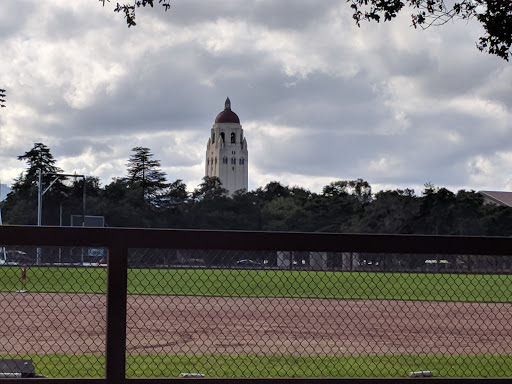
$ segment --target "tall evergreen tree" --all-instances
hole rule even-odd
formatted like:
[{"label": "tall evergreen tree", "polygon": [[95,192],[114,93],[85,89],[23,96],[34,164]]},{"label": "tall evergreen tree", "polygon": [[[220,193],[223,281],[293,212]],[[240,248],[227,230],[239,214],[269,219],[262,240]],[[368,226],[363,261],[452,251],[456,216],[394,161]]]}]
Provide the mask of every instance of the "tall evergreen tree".
[{"label": "tall evergreen tree", "polygon": [[131,155],[127,165],[128,174],[127,181],[130,186],[137,186],[141,188],[143,196],[143,200],[153,204],[157,204],[157,200],[167,186],[165,173],[160,170],[160,161],[152,158],[155,156],[151,153],[149,148],[143,147],[136,147],[131,150],[135,153]]},{"label": "tall evergreen tree", "polygon": [[38,180],[38,169],[42,172],[43,185],[48,185],[52,182],[54,178],[50,173],[59,173],[63,170],[55,165],[56,161],[51,153],[49,148],[43,143],[35,143],[33,148],[29,151],[22,155],[18,156],[18,160],[27,162],[28,166],[27,170],[16,180],[12,188],[14,191],[33,186],[37,186]]},{"label": "tall evergreen tree", "polygon": [[43,216],[47,217],[50,212],[52,217],[51,224],[57,224],[56,218],[54,218],[58,211],[54,207],[56,201],[60,199],[59,194],[67,188],[57,179],[54,183],[55,176],[51,173],[61,173],[63,170],[56,166],[56,161],[47,146],[42,143],[35,143],[31,150],[22,155],[18,156],[18,160],[27,162],[28,166],[26,170],[15,180],[4,206],[5,221],[11,224],[35,224],[37,219],[38,170],[41,170],[42,176],[42,187],[46,188],[52,184],[51,188],[45,196],[45,203],[43,207],[47,214],[43,210]]}]

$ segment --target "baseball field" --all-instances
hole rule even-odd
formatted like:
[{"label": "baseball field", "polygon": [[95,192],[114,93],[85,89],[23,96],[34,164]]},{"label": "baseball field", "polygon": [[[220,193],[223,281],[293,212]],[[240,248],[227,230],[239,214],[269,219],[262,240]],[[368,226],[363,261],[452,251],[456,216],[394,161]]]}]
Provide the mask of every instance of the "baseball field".
[{"label": "baseball field", "polygon": [[[177,377],[180,372],[203,372],[208,377],[403,377],[413,370],[433,370],[438,376],[459,377],[512,377],[512,275],[492,275],[434,274],[207,269],[131,269],[128,275],[127,377]],[[104,375],[106,270],[101,268],[63,268],[29,267],[24,281],[20,277],[20,267],[1,267],[0,272],[0,295],[2,302],[0,342],[0,355],[32,358],[39,373],[54,377],[100,377]]]}]

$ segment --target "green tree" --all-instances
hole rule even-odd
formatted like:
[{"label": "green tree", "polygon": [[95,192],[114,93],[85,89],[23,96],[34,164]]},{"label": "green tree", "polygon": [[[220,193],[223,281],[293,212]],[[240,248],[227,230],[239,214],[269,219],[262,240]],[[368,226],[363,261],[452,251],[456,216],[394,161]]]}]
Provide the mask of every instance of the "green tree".
[{"label": "green tree", "polygon": [[218,177],[211,177],[205,176],[202,183],[196,188],[192,194],[193,200],[197,201],[208,200],[212,200],[222,198],[227,198],[228,192],[223,186],[222,188],[222,183]]},{"label": "green tree", "polygon": [[512,236],[512,208],[493,204],[488,204],[483,206],[482,205],[483,216],[481,220],[484,233],[479,233],[479,235],[494,236]]},{"label": "green tree", "polygon": [[323,187],[323,195],[327,197],[350,195],[356,196],[358,200],[362,203],[366,203],[371,201],[372,195],[372,190],[370,184],[366,181],[360,178],[355,180],[341,180],[332,182],[328,185]]},{"label": "green tree", "polygon": [[187,191],[187,187],[185,183],[181,179],[177,179],[177,180],[170,184],[165,194],[165,198],[169,207],[174,208],[183,205],[188,199],[189,195]]},{"label": "green tree", "polygon": [[271,181],[263,188],[258,188],[255,192],[258,197],[263,200],[267,202],[280,197],[285,197],[290,196],[291,192],[288,186],[284,186],[279,182],[275,181]]},{"label": "green tree", "polygon": [[455,199],[454,212],[456,219],[455,223],[454,234],[461,235],[481,235],[485,233],[483,217],[484,215],[483,196],[477,192],[473,191],[459,190],[456,195]]},{"label": "green tree", "polygon": [[143,147],[136,147],[131,150],[135,153],[131,155],[127,165],[128,176],[127,179],[129,187],[140,187],[143,199],[153,205],[158,205],[158,200],[164,192],[164,190],[167,186],[165,173],[160,170],[160,164],[159,160],[155,160],[149,148]]},{"label": "green tree", "polygon": [[373,21],[392,21],[405,7],[412,8],[412,25],[416,27],[427,28],[431,26],[438,26],[457,19],[466,20],[475,19],[482,24],[485,33],[478,41],[477,48],[481,51],[496,55],[508,61],[511,53],[510,49],[512,42],[512,2],[505,0],[461,0],[453,2],[444,0],[348,0],[353,10],[353,17],[359,27],[362,20]]},{"label": "green tree", "polygon": [[335,181],[324,187],[321,195],[311,201],[310,208],[317,212],[318,231],[327,232],[354,232],[355,224],[362,213],[362,204],[360,199],[352,193],[352,188],[349,181]]},{"label": "green tree", "polygon": [[285,197],[281,196],[269,201],[262,210],[263,230],[270,231],[301,231],[298,227],[298,220],[304,219],[304,213],[303,208],[299,202],[290,197]]},{"label": "green tree", "polygon": [[[124,13],[127,24],[129,28],[136,25],[135,19],[136,15],[136,8],[145,7],[148,5],[154,8],[154,0],[135,0],[130,3],[125,3],[122,5],[118,3],[117,4],[113,12]],[[163,6],[166,12],[170,7],[170,0],[159,0],[159,4]],[[110,2],[110,0],[98,0],[105,5],[105,1]]]},{"label": "green tree", "polygon": [[163,195],[161,201],[161,215],[165,216],[166,226],[170,228],[183,228],[188,227],[187,221],[189,200],[189,195],[186,184],[180,179],[178,179],[170,184]]},{"label": "green tree", "polygon": [[193,191],[190,207],[187,213],[187,225],[189,228],[208,229],[237,229],[237,217],[239,213],[237,210],[237,205],[232,199],[228,197],[228,191],[222,187],[222,183],[218,177],[204,177],[202,183]]},{"label": "green tree", "polygon": [[414,196],[414,191],[408,189],[404,190],[379,191],[375,196],[371,203],[364,207],[364,212],[357,226],[357,232],[366,233],[408,234],[413,232],[411,225],[419,214],[420,206],[420,202],[418,198]]},{"label": "green tree", "polygon": [[[42,143],[35,143],[33,148],[29,151],[22,155],[18,156],[18,160],[27,162],[28,166],[27,170],[17,179],[16,179],[12,189],[15,190],[37,186],[38,182],[38,171],[41,169],[43,185],[49,185],[54,179],[53,173],[60,173],[64,171],[55,165],[56,161],[51,153],[50,149]],[[62,184],[57,181],[57,185]]]},{"label": "green tree", "polygon": [[54,173],[61,173],[63,170],[56,166],[56,162],[49,148],[42,143],[35,143],[32,149],[22,155],[18,156],[18,160],[27,162],[28,167],[19,177],[15,179],[12,188],[5,201],[3,214],[4,213],[6,223],[15,224],[36,224],[37,220],[37,206],[38,194],[39,170],[41,170],[42,180],[42,188],[52,187],[45,195],[45,203],[43,207],[43,224],[58,224],[58,201],[61,199],[60,194],[64,192],[68,189],[62,184],[60,180],[55,180]]},{"label": "green tree", "polygon": [[67,177],[72,179],[72,185],[69,191],[61,194],[61,198],[60,202],[62,211],[62,219],[63,225],[70,225],[70,219],[71,215],[81,215],[83,208],[84,186],[85,183],[85,195],[86,199],[85,206],[87,215],[103,215],[103,190],[100,185],[100,181],[98,177],[92,176],[88,176],[84,178],[79,178]]},{"label": "green tree", "polygon": [[237,191],[232,195],[233,206],[232,210],[236,213],[235,218],[235,227],[232,229],[245,230],[262,230],[261,223],[261,212],[262,202],[254,191]]},{"label": "green tree", "polygon": [[421,201],[420,209],[415,221],[413,233],[437,235],[452,235],[457,234],[455,225],[457,218],[455,214],[456,197],[454,193],[445,188],[438,188],[430,184],[426,184]]},{"label": "green tree", "polygon": [[145,204],[141,204],[141,199],[142,189],[140,184],[130,184],[126,178],[113,178],[112,182],[105,186],[101,201],[101,210],[109,226],[116,227],[144,227],[142,228],[154,227],[152,220],[155,215],[153,215],[149,205]]}]

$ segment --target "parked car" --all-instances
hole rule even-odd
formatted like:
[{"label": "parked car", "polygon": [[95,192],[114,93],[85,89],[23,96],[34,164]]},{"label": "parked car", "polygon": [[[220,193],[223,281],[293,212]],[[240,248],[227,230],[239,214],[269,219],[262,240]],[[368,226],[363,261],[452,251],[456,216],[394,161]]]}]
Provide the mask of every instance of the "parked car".
[{"label": "parked car", "polygon": [[241,259],[236,262],[236,265],[239,267],[252,268],[258,268],[262,266],[261,262],[256,261],[249,259]]}]

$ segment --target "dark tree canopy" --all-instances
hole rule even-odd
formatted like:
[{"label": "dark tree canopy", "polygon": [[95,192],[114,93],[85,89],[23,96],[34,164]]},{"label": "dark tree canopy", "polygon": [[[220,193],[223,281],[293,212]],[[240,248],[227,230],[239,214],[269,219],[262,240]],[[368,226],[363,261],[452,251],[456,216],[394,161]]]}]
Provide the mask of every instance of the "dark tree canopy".
[{"label": "dark tree canopy", "polygon": [[353,17],[359,27],[362,20],[372,21],[390,21],[397,16],[404,7],[412,8],[412,23],[414,27],[425,28],[442,25],[450,21],[459,19],[463,20],[476,19],[481,23],[485,31],[484,36],[480,37],[476,45],[479,50],[493,54],[508,61],[511,54],[510,48],[512,44],[512,2],[504,0],[461,0],[453,2],[444,0],[348,0],[354,12]]},{"label": "dark tree canopy", "polygon": [[[136,24],[135,20],[136,14],[135,10],[137,8],[149,6],[154,7],[155,0],[136,0],[129,3],[125,3],[121,6],[118,2],[114,11],[120,13],[124,13],[125,17],[128,27],[135,26]],[[158,2],[163,6],[166,12],[170,7],[170,0],[159,0]],[[98,0],[105,5],[105,1],[109,2],[111,0]]]},{"label": "dark tree canopy", "polygon": [[32,149],[17,157],[18,160],[23,161],[27,163],[27,168],[19,177],[15,179],[11,191],[8,195],[4,203],[4,213],[9,223],[14,224],[35,224],[37,215],[36,207],[37,203],[39,176],[39,170],[41,170],[42,182],[42,189],[50,188],[45,196],[45,204],[42,209],[51,210],[54,204],[67,189],[53,174],[63,172],[60,168],[56,166],[56,162],[49,148],[44,143],[35,143]]},{"label": "dark tree canopy", "polygon": [[160,170],[160,161],[153,159],[153,155],[147,147],[136,147],[131,150],[135,153],[131,155],[127,165],[128,176],[127,181],[130,186],[139,186],[145,199],[151,201],[161,194],[167,186],[165,173]]},{"label": "dark tree canopy", "polygon": [[196,188],[192,194],[192,198],[197,201],[201,201],[205,200],[207,201],[226,197],[228,192],[223,186],[222,188],[222,183],[218,177],[211,177],[205,176],[202,183]]},{"label": "dark tree canopy", "polygon": [[[181,178],[169,184],[162,181],[159,161],[154,159],[148,148],[135,146],[128,167],[128,177],[113,178],[111,183],[102,187],[98,178],[90,176],[73,180],[71,185],[55,183],[55,177],[42,181],[45,188],[50,187],[44,197],[42,225],[70,225],[70,215],[81,213],[84,185],[86,192],[86,214],[104,216],[106,225],[114,227],[221,229],[237,230],[311,232],[372,233],[508,236],[512,233],[512,207],[484,204],[484,198],[479,192],[462,190],[455,193],[427,182],[419,197],[410,189],[372,192],[371,185],[363,179],[333,181],[324,187],[322,193],[316,193],[299,186],[290,187],[278,181],[273,181],[253,191],[238,191],[230,197],[218,177],[205,177],[191,195]],[[44,174],[61,172],[48,147],[37,142],[32,149],[18,158],[28,164],[27,170],[16,180],[12,190],[0,205],[5,223],[27,225],[37,222],[37,170],[42,169]]]},{"label": "dark tree canopy", "polygon": [[22,187],[33,186],[37,184],[38,180],[38,170],[41,170],[44,184],[49,184],[54,177],[47,174],[63,172],[60,168],[55,165],[56,161],[51,153],[50,149],[44,143],[35,143],[31,150],[22,155],[18,156],[18,160],[27,162],[28,166],[26,172],[16,180],[13,189],[15,190]]}]

